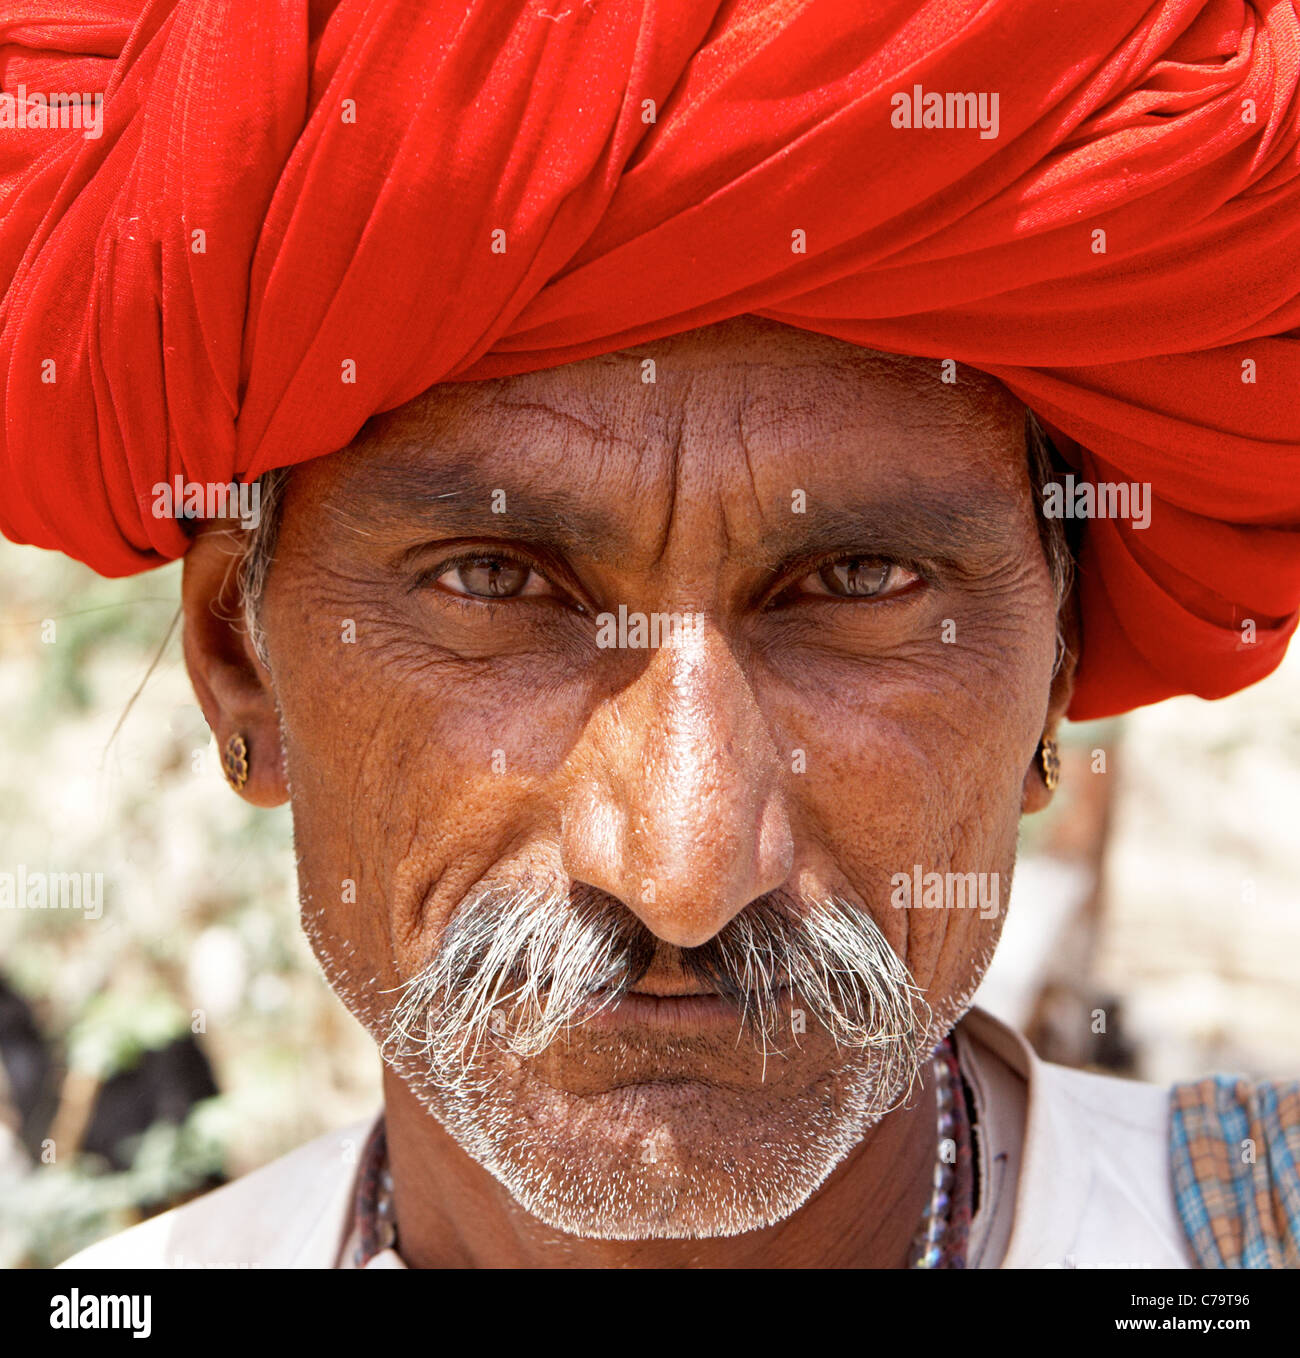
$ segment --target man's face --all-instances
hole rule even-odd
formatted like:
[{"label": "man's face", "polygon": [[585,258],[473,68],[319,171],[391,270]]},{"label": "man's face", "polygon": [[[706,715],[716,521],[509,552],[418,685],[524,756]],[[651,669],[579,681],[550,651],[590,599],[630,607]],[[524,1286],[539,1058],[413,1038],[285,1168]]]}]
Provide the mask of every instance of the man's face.
[{"label": "man's face", "polygon": [[[899,1043],[927,1051],[967,1007],[1001,931],[1000,908],[900,908],[900,875],[977,872],[1005,906],[1026,774],[1047,716],[1055,646],[1055,601],[1036,526],[1020,406],[992,381],[968,371],[944,385],[936,362],[885,356],[749,318],[623,353],[495,383],[445,386],[374,422],[356,446],[293,473],[263,617],[292,798],[305,924],[331,983],[390,1053],[406,1084],[465,1150],[538,1217],[570,1233],[623,1238],[724,1235],[772,1223],[797,1209],[899,1096]],[[431,1069],[427,1044],[394,1041],[394,1009],[462,919],[477,918],[479,945],[450,973],[484,1011],[526,988],[545,999],[548,975],[491,970],[494,910],[521,920],[542,900],[559,927],[580,908],[602,915],[636,957],[593,992],[591,1007],[539,1051],[513,1049],[499,1012],[487,1039],[465,1046],[455,1078]],[[740,978],[767,996],[770,1024],[759,1038],[740,1027],[741,1000],[689,964],[767,908],[812,918],[833,902],[873,920],[929,1005],[918,1035],[878,1025],[874,1043],[835,1042],[775,956],[775,976]],[[651,647],[635,615],[680,615],[683,625]],[[402,1019],[417,1040],[431,994],[418,988]],[[553,938],[535,954],[543,971],[570,943]]]}]

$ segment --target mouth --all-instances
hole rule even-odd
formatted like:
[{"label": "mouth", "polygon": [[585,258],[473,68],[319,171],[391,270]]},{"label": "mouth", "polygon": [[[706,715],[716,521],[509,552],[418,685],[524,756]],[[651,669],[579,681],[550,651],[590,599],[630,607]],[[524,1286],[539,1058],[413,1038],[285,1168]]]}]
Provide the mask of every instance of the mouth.
[{"label": "mouth", "polygon": [[[613,1032],[632,1027],[685,1036],[729,1030],[738,1037],[742,1029],[742,1007],[733,999],[714,992],[654,993],[644,989],[632,989],[611,1002],[606,991],[593,997],[593,1012],[583,1025],[599,1031]],[[787,1008],[788,994],[784,986],[776,993],[780,1010]]]}]

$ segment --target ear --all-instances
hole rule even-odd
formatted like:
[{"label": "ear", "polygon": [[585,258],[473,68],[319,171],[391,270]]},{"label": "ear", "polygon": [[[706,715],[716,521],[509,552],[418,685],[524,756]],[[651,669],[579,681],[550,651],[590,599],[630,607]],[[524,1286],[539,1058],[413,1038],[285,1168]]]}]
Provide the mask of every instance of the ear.
[{"label": "ear", "polygon": [[[1064,651],[1052,681],[1042,737],[1055,739],[1060,723],[1064,718],[1072,696],[1079,651],[1080,627],[1075,593],[1072,589],[1059,611],[1060,634],[1063,640]],[[1024,778],[1022,794],[1022,815],[1044,810],[1050,803],[1054,792],[1047,787],[1039,755],[1040,745],[1035,747],[1034,756]]]},{"label": "ear", "polygon": [[242,735],[247,749],[248,776],[240,795],[253,806],[274,807],[288,800],[277,709],[270,674],[258,658],[244,624],[243,604],[237,576],[248,534],[215,523],[201,530],[184,559],[182,590],[184,656],[192,686],[222,753],[233,735]]}]

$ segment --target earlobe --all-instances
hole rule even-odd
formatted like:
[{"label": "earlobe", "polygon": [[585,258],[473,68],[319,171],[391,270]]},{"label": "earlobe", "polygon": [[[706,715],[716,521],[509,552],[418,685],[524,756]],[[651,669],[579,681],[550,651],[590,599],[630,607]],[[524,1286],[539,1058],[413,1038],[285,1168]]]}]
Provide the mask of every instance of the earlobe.
[{"label": "earlobe", "polygon": [[1061,765],[1057,743],[1054,737],[1045,733],[1036,749],[1033,761],[1024,778],[1022,794],[1022,814],[1030,814],[1045,809],[1050,803],[1059,782]]},{"label": "earlobe", "polygon": [[1045,734],[1038,745],[1037,757],[1045,787],[1050,792],[1054,791],[1059,783],[1061,767],[1058,745],[1054,737]]},{"label": "earlobe", "polygon": [[1060,722],[1064,719],[1072,697],[1078,657],[1079,629],[1074,597],[1072,593],[1060,608],[1058,641],[1061,651],[1053,676],[1044,728],[1022,784],[1022,815],[1044,810],[1050,803],[1060,781],[1061,763],[1056,735]]},{"label": "earlobe", "polygon": [[247,801],[262,808],[282,805],[288,798],[279,727],[279,717],[270,675],[258,658],[245,626],[237,573],[242,556],[241,534],[215,525],[200,532],[184,561],[182,591],[184,625],[183,646],[188,673],[205,717],[216,738],[226,781]]}]

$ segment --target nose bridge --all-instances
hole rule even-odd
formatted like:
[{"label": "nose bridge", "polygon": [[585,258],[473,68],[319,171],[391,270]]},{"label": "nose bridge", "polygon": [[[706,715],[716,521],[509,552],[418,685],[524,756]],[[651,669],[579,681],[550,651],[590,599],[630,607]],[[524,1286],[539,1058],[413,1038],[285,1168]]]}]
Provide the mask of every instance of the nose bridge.
[{"label": "nose bridge", "polygon": [[619,897],[661,940],[691,948],[707,941],[754,898],[779,886],[789,874],[793,852],[780,759],[750,683],[725,637],[704,617],[695,614],[694,624],[652,653],[641,674],[598,712],[588,732],[588,803],[578,815],[566,816],[566,861],[571,875]]}]

